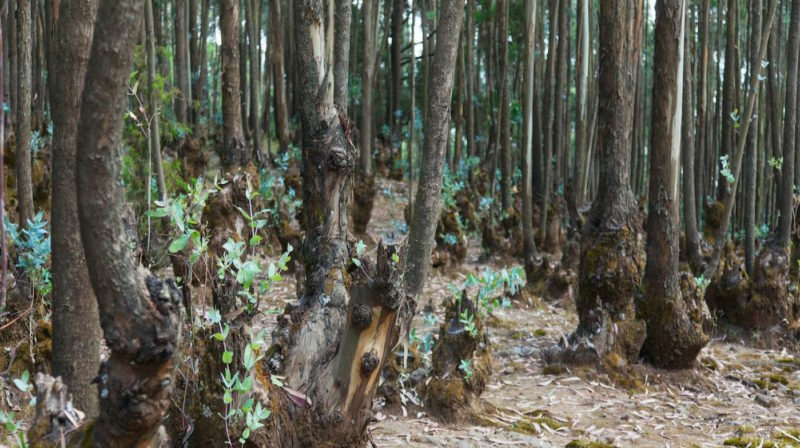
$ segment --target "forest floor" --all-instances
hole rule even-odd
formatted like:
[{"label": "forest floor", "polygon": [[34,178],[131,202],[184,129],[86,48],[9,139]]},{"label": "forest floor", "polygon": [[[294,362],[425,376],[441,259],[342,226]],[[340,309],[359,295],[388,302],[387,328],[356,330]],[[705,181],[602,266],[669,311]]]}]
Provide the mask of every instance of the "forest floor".
[{"label": "forest floor", "polygon": [[[408,392],[408,406],[386,406],[380,397],[376,397],[373,407],[377,421],[369,427],[374,447],[474,447],[507,446],[542,447],[563,446],[573,440],[605,442],[620,447],[717,447],[727,443],[736,446],[800,446],[800,355],[795,351],[757,349],[752,339],[733,336],[735,332],[717,334],[702,352],[695,368],[672,372],[637,364],[626,379],[612,378],[593,369],[581,368],[545,372],[540,356],[543,349],[553,345],[577,326],[577,316],[572,303],[548,303],[534,299],[513,302],[512,307],[498,310],[486,319],[492,351],[493,374],[482,397],[486,411],[473,421],[446,424],[427,414],[425,408],[414,405],[413,392]],[[462,286],[468,273],[479,274],[487,267],[497,271],[505,266],[501,259],[485,257],[478,239],[472,239],[466,261],[454,270],[432,272],[418,301],[418,316],[413,320],[418,338],[438,330],[438,324],[426,323],[421,310],[430,303],[436,316],[443,316],[442,302],[451,294],[449,285]],[[403,228],[406,187],[404,183],[380,179],[369,231],[371,250],[380,236]],[[282,282],[267,307],[280,309],[295,296],[294,281]],[[270,315],[263,323],[268,329],[276,323],[276,316]]]}]

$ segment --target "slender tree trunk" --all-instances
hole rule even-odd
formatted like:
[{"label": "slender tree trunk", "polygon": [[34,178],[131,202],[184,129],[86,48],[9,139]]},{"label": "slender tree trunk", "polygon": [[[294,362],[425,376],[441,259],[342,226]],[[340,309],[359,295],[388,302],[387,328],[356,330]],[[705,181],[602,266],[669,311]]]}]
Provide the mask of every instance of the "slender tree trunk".
[{"label": "slender tree trunk", "polygon": [[590,39],[589,12],[589,0],[578,0],[580,7],[578,26],[579,37],[577,50],[579,70],[577,85],[577,97],[575,131],[575,161],[573,175],[573,193],[575,197],[575,203],[579,208],[584,204],[584,195],[583,172],[588,148],[586,148],[586,137],[588,117],[587,101],[590,63],[589,58],[590,49],[589,44]]},{"label": "slender tree trunk", "polygon": [[352,6],[352,0],[336,0],[336,13],[335,17],[336,37],[334,44],[335,62],[334,77],[335,103],[341,112],[347,115],[348,108],[349,65]]},{"label": "slender tree trunk", "polygon": [[253,146],[252,151],[258,161],[263,165],[266,161],[262,161],[261,148],[260,118],[259,115],[260,109],[258,104],[259,100],[259,84],[260,76],[259,72],[260,60],[258,49],[259,37],[257,22],[257,16],[254,5],[255,0],[245,0],[246,12],[246,23],[248,35],[249,71],[250,94],[249,92],[250,104],[249,112],[250,114],[250,126],[252,130],[252,134]]},{"label": "slender tree trunk", "polygon": [[535,107],[534,98],[534,74],[535,60],[534,56],[535,48],[537,0],[526,0],[526,9],[525,77],[523,98],[524,116],[523,138],[522,191],[522,205],[523,255],[528,280],[533,278],[534,261],[538,256],[535,244],[532,214],[533,206],[532,173],[533,161],[533,112]]},{"label": "slender tree trunk", "polygon": [[[477,157],[477,152],[475,138],[476,137],[475,108],[473,99],[475,96],[475,69],[474,65],[475,53],[474,49],[475,27],[475,0],[467,0],[466,27],[465,35],[466,41],[466,56],[465,65],[466,87],[466,101],[465,101],[467,148],[467,154],[469,158]],[[474,185],[474,169],[469,169],[469,179],[470,185]]]},{"label": "slender tree trunk", "polygon": [[501,197],[501,204],[503,212],[509,210],[512,205],[511,189],[513,172],[512,165],[510,134],[510,98],[509,75],[510,69],[508,52],[509,18],[509,0],[498,0],[496,8],[499,15],[498,42],[498,47],[500,78],[500,98],[499,102],[500,124],[499,134],[500,142]]},{"label": "slender tree trunk", "polygon": [[[747,99],[745,111],[740,118],[741,125],[739,129],[740,137],[731,162],[731,172],[735,179],[731,187],[731,194],[724,202],[720,225],[716,232],[714,248],[709,262],[704,273],[705,278],[714,278],[722,255],[722,251],[727,241],[728,230],[739,178],[744,150],[744,144],[749,128],[758,92],[759,78],[761,71],[761,63],[753,64],[755,68],[755,75],[751,80],[751,84]],[[763,60],[766,55],[767,43],[771,31],[777,0],[771,0],[770,12],[760,40],[762,44],[759,50],[757,61]],[[793,0],[798,7],[800,7],[800,0]],[[800,23],[800,12],[798,12],[797,22]],[[796,74],[796,66],[794,76]]]},{"label": "slender tree trunk", "polygon": [[240,35],[239,0],[221,0],[220,7],[220,25],[222,37],[222,93],[223,139],[222,160],[224,169],[230,169],[241,166],[245,166],[249,161],[248,152],[246,147],[242,123],[240,85],[239,49]]},{"label": "slender tree trunk", "polygon": [[[161,422],[170,402],[174,368],[180,340],[181,305],[180,294],[171,281],[162,281],[142,267],[135,268],[126,245],[118,243],[125,239],[122,222],[123,190],[119,181],[122,120],[108,117],[123,117],[126,103],[126,88],[135,44],[141,29],[144,1],[124,0],[103,0],[98,10],[90,59],[88,65],[77,136],[77,196],[81,233],[89,275],[97,298],[101,324],[110,355],[100,370],[100,416],[94,424],[87,425],[84,443],[99,446],[156,446],[167,442],[162,439]],[[134,390],[137,398],[130,400]]]},{"label": "slender tree trunk", "polygon": [[175,100],[176,114],[177,120],[182,123],[186,123],[188,116],[187,112],[190,99],[188,97],[188,79],[186,53],[187,55],[187,37],[185,25],[186,21],[185,16],[186,12],[185,5],[186,0],[174,0],[175,19],[174,24],[175,48],[174,56],[175,78],[176,85],[180,91]]},{"label": "slender tree trunk", "polygon": [[403,90],[402,79],[402,62],[403,30],[403,13],[405,0],[394,0],[394,5],[392,10],[391,25],[392,44],[391,47],[391,81],[392,95],[390,122],[393,132],[397,138],[399,138],[400,126],[400,118],[398,114],[400,110],[400,98]]},{"label": "slender tree trunk", "polygon": [[417,297],[423,287],[430,264],[430,257],[434,242],[434,234],[441,210],[441,191],[449,117],[453,86],[457,50],[464,9],[464,3],[459,0],[442,0],[442,13],[437,30],[437,44],[430,71],[431,77],[426,97],[428,98],[428,119],[424,124],[424,140],[421,164],[422,168],[420,176],[412,222],[410,228],[405,271],[405,283],[407,292],[413,297]]},{"label": "slender tree trunk", "polygon": [[97,0],[85,2],[66,1],[49,14],[49,32],[48,71],[59,76],[48,76],[53,133],[52,159],[54,175],[52,189],[52,259],[53,287],[52,310],[53,338],[53,374],[62,378],[73,396],[73,404],[91,418],[97,417],[99,405],[96,388],[91,384],[99,369],[100,329],[96,298],[90,282],[79,229],[76,190],[75,163],[80,102],[92,39],[94,19],[97,9]]},{"label": "slender tree trunk", "polygon": [[361,175],[365,177],[371,172],[371,159],[373,135],[373,85],[376,63],[376,42],[378,7],[377,2],[363,2],[362,6],[363,26],[363,55],[361,83],[362,94],[361,101],[360,146],[360,155],[359,170]]},{"label": "slender tree trunk", "polygon": [[710,0],[703,0],[699,26],[700,30],[700,62],[698,70],[697,117],[696,121],[695,170],[696,175],[694,179],[695,201],[697,226],[700,226],[700,219],[703,210],[705,186],[703,181],[707,176],[705,163],[706,155],[709,150],[707,131],[709,120],[707,115],[708,91],[709,34],[710,22]]},{"label": "slender tree trunk", "polygon": [[798,77],[798,60],[800,56],[800,0],[792,0],[791,19],[789,27],[789,39],[786,46],[786,54],[787,70],[786,74],[787,86],[785,95],[782,144],[783,148],[783,160],[781,172],[781,187],[779,193],[779,211],[780,215],[778,228],[775,237],[775,245],[785,250],[788,249],[791,238],[794,192],[794,177],[796,142],[797,103],[798,93],[795,87]]},{"label": "slender tree trunk", "polygon": [[16,176],[19,222],[20,228],[26,227],[28,220],[33,219],[34,213],[32,186],[30,140],[31,142],[31,123],[32,43],[32,27],[31,23],[32,11],[32,0],[18,0],[17,17],[18,26],[17,31],[18,55],[18,69],[16,135]]},{"label": "slender tree trunk", "polygon": [[[733,113],[737,106],[737,97],[739,69],[736,56],[737,37],[736,32],[738,18],[736,14],[736,0],[728,0],[728,5],[726,25],[725,67],[722,100],[722,132],[720,150],[720,157],[730,157],[731,151],[736,141],[734,125],[735,121],[735,116],[741,113]],[[723,202],[730,193],[730,186],[726,176],[720,176],[718,180],[718,190],[717,194],[718,200]]]},{"label": "slender tree trunk", "polygon": [[[745,265],[747,273],[752,275],[755,256],[756,199],[757,188],[757,169],[758,147],[759,125],[758,114],[754,114],[751,126],[753,130],[748,134],[745,158],[745,174],[746,178],[745,189],[745,208],[744,212],[745,224]],[[759,51],[761,32],[761,14],[762,4],[761,0],[753,0],[750,4],[751,37],[750,41],[749,52],[751,62],[749,73],[750,77],[754,76],[755,70],[754,64],[761,64],[755,60]]]},{"label": "slender tree trunk", "polygon": [[195,97],[199,102],[198,110],[194,111],[193,115],[194,121],[194,136],[200,135],[201,124],[200,115],[201,112],[207,112],[204,104],[206,104],[206,83],[208,70],[207,69],[207,42],[208,28],[210,4],[210,0],[203,0],[198,46],[197,79],[195,85],[192,90]]},{"label": "slender tree trunk", "polygon": [[539,237],[541,242],[545,242],[547,231],[547,220],[549,200],[552,187],[552,161],[554,152],[555,100],[555,94],[553,82],[556,74],[558,19],[558,13],[561,0],[550,0],[549,18],[550,22],[548,51],[547,56],[547,66],[545,76],[545,90],[544,107],[545,127],[543,163],[544,167],[543,174],[543,180],[542,197],[540,205],[539,224]]},{"label": "slender tree trunk", "polygon": [[[682,33],[685,40],[683,51],[683,87],[681,120],[682,118],[681,162],[683,170],[683,212],[685,235],[685,255],[693,271],[701,270],[700,234],[698,227],[696,214],[697,210],[696,205],[695,184],[696,168],[694,164],[695,160],[695,145],[694,124],[695,120],[692,107],[692,84],[691,53],[690,48],[691,40],[685,26],[689,21],[685,20],[682,29]],[[664,55],[666,67],[670,67],[670,57],[673,50],[669,45],[669,55]],[[667,31],[672,32],[672,24],[668,24]],[[668,4],[669,13],[675,5]],[[659,120],[664,118],[660,115]]]},{"label": "slender tree trunk", "polygon": [[457,61],[455,95],[454,101],[456,109],[454,112],[454,119],[455,135],[452,170],[459,170],[463,155],[463,136],[464,96],[463,92],[464,88],[464,52],[463,45],[460,41],[459,45]]},{"label": "slender tree trunk", "polygon": [[414,155],[416,136],[416,56],[415,51],[416,45],[415,41],[416,13],[416,0],[412,0],[411,19],[411,44],[410,67],[409,71],[410,91],[409,133],[409,137],[407,149],[408,173],[408,208],[411,214],[410,219],[413,219],[414,202],[413,204],[414,194],[415,160]]},{"label": "slender tree trunk", "polygon": [[288,112],[287,100],[285,84],[284,80],[285,76],[283,50],[284,46],[282,22],[281,0],[270,0],[269,7],[270,33],[271,56],[273,67],[273,81],[275,96],[275,124],[281,152],[287,151],[289,147]]},{"label": "slender tree trunk", "polygon": [[150,149],[153,155],[155,171],[156,171],[158,192],[160,201],[167,201],[167,193],[162,160],[159,119],[159,109],[158,92],[155,88],[156,74],[155,40],[152,5],[152,0],[146,0],[145,17],[146,26],[148,85],[149,104],[151,121],[150,126]]},{"label": "slender tree trunk", "polygon": [[[9,88],[8,93],[10,100],[10,107],[9,122],[13,124],[13,129],[16,130],[16,120],[18,108],[19,65],[18,40],[18,33],[17,5],[17,1],[12,0],[8,2],[9,12],[8,11],[9,32],[9,53],[8,57],[9,63]],[[9,135],[11,131],[11,126],[8,131]]]},{"label": "slender tree trunk", "polygon": [[679,249],[680,229],[679,210],[680,200],[679,191],[683,97],[685,56],[686,0],[657,0],[656,8],[654,71],[649,193],[647,228],[647,258],[643,280],[644,298],[639,302],[638,310],[647,323],[647,335],[642,350],[644,356],[659,367],[678,368],[690,366],[699,352],[709,339],[703,330],[703,319],[709,316],[700,290],[689,273],[679,274]]}]

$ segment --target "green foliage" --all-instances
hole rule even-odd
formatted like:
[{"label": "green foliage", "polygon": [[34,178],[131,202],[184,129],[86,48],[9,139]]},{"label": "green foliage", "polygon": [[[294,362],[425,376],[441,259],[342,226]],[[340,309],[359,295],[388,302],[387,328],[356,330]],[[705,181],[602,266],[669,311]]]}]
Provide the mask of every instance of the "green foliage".
[{"label": "green foliage", "polygon": [[465,359],[460,362],[459,366],[459,370],[463,371],[465,376],[465,380],[468,381],[474,373],[472,367],[472,360],[470,359]]},{"label": "green foliage", "polygon": [[44,217],[43,212],[39,211],[32,220],[28,220],[27,226],[20,232],[18,226],[5,218],[5,223],[8,235],[14,245],[18,250],[18,262],[16,266],[22,269],[28,277],[36,293],[41,297],[47,296],[52,290],[51,275],[49,267],[51,251],[51,239],[47,231],[48,224]]},{"label": "green foliage", "polygon": [[735,182],[735,178],[732,172],[731,173],[731,168],[729,164],[729,155],[721,155],[720,158],[721,167],[720,171],[720,175],[726,178],[729,184],[728,189],[730,192],[730,186]]}]

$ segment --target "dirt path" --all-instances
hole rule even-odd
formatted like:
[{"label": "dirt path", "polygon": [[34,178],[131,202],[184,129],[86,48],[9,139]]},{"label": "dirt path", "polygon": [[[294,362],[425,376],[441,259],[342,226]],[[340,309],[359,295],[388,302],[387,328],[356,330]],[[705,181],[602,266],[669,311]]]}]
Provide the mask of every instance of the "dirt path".
[{"label": "dirt path", "polygon": [[[671,372],[638,365],[631,381],[639,381],[640,388],[628,388],[590,369],[566,370],[555,375],[544,373],[540,358],[541,350],[552,345],[575,328],[578,318],[569,305],[516,303],[512,307],[494,312],[487,320],[492,348],[494,373],[482,400],[496,407],[486,416],[502,424],[485,426],[462,423],[451,425],[439,423],[409,401],[408,407],[385,407],[379,398],[374,405],[377,422],[370,427],[373,441],[377,447],[405,446],[414,447],[563,446],[573,440],[602,441],[621,447],[715,447],[743,434],[737,441],[757,448],[762,437],[783,446],[800,446],[800,357],[797,352],[760,350],[722,336],[716,338],[701,352],[699,365],[690,370]],[[468,273],[476,274],[488,267],[496,271],[504,267],[496,260],[482,260],[478,242],[473,240],[467,260],[457,271],[446,275],[436,271],[431,276],[419,301],[419,310],[431,302],[437,316],[443,315],[442,302],[450,293],[448,285],[462,286]],[[405,231],[404,212],[406,192],[404,183],[381,180],[369,232],[375,242],[382,234]],[[279,307],[294,295],[293,281],[284,282],[270,306]],[[414,321],[417,336],[421,338],[438,327],[420,313]],[[542,414],[550,417],[528,425],[513,425],[523,417]],[[275,324],[273,315],[264,322],[268,326]]]}]

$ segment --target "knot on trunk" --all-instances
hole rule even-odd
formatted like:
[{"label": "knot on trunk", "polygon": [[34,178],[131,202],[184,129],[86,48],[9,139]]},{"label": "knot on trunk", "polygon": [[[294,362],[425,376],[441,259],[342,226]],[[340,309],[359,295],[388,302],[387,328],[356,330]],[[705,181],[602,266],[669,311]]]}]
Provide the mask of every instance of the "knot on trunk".
[{"label": "knot on trunk", "polygon": [[363,376],[368,376],[378,367],[379,363],[379,359],[374,351],[370,351],[363,354],[361,360],[361,372]]}]

